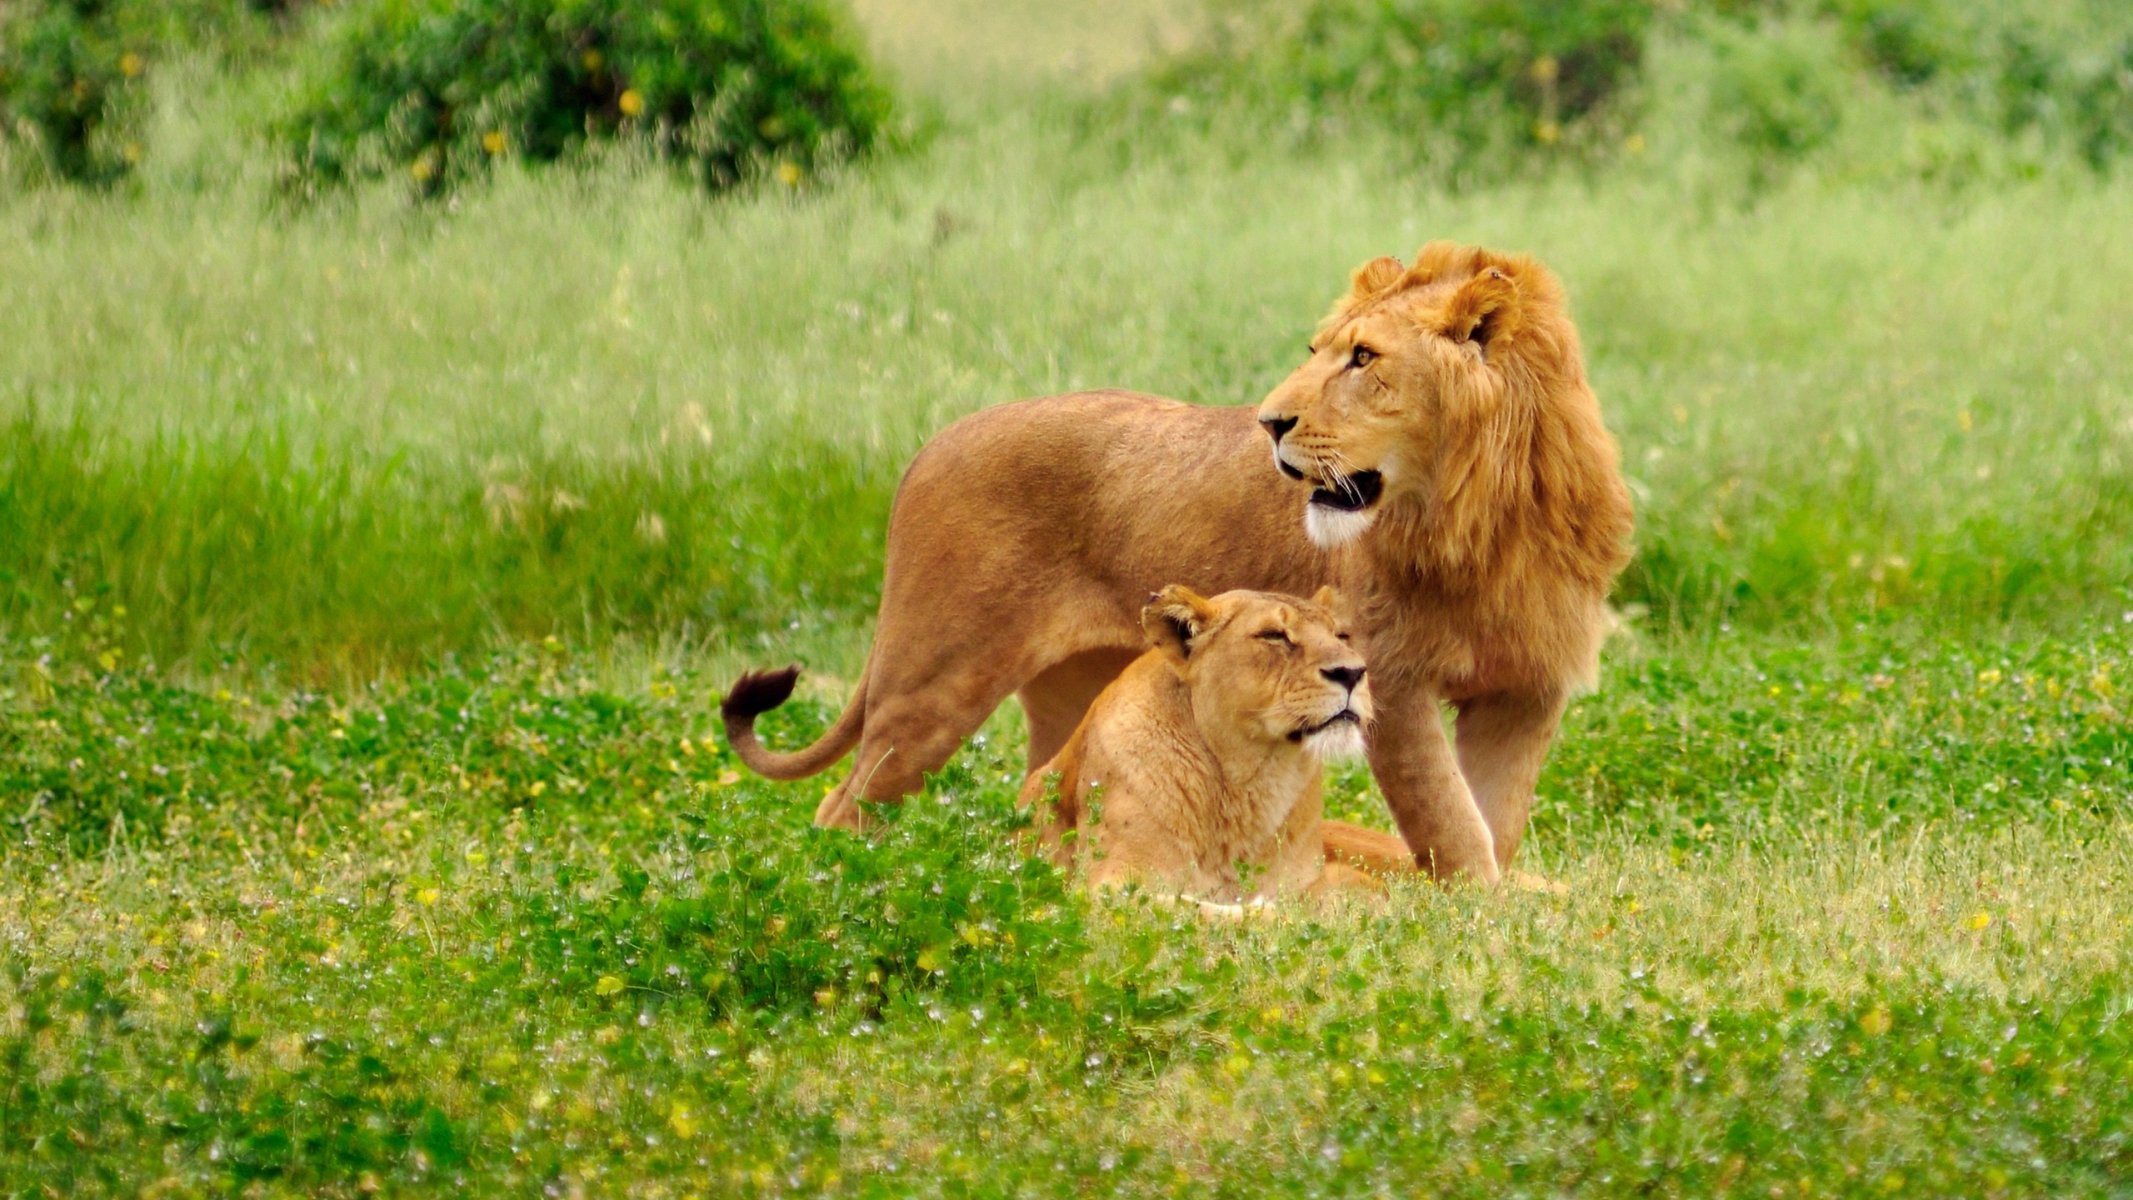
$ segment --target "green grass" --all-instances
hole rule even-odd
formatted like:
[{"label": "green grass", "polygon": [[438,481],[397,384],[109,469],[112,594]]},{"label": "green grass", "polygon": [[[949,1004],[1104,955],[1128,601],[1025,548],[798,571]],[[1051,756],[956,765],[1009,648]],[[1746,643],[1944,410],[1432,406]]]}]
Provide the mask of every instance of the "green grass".
[{"label": "green grass", "polygon": [[[937,128],[917,149],[824,180],[712,202],[641,162],[500,179],[443,211],[412,213],[382,190],[298,215],[273,208],[266,160],[237,137],[273,81],[177,72],[138,188],[100,196],[41,190],[0,196],[0,1195],[166,1193],[993,1194],[1003,1192],[2111,1196],[2133,1187],[2124,889],[2133,883],[2133,370],[2123,353],[2133,193],[2080,171],[1961,187],[1809,167],[1749,193],[1655,123],[1649,152],[1597,174],[1442,193],[1364,137],[1316,148],[1091,134],[1089,84],[1121,76],[1190,15],[1184,4],[1064,40],[998,38],[1019,9],[881,0],[861,7]],[[1639,507],[1638,543],[1600,690],[1575,706],[1546,773],[1525,863],[1568,884],[1564,896],[1396,886],[1382,905],[1211,928],[1135,903],[1093,907],[1010,847],[1023,732],[1009,711],[875,842],[807,828],[824,780],[770,786],[745,775],[713,733],[716,692],[742,664],[806,661],[802,701],[764,720],[780,745],[820,730],[865,654],[888,498],[911,451],[958,414],[1021,395],[1117,383],[1210,403],[1253,403],[1280,379],[1354,263],[1438,236],[1534,251],[1563,275]],[[1385,823],[1365,770],[1331,776],[1336,812]]]},{"label": "green grass", "polygon": [[870,614],[885,510],[903,461],[944,422],[990,402],[1076,387],[1125,384],[1216,404],[1256,402],[1295,362],[1301,339],[1357,261],[1443,235],[1536,251],[1565,277],[1640,504],[1639,554],[1619,597],[1673,621],[1839,619],[1889,610],[2046,620],[2123,600],[2133,571],[2133,393],[2114,282],[2133,270],[2133,249],[2095,234],[2133,221],[2125,189],[2058,179],[1969,195],[1803,181],[1746,207],[1684,212],[1672,182],[1635,174],[1448,197],[1339,156],[1125,165],[1039,113],[945,135],[932,150],[809,195],[711,205],[659,171],[506,181],[432,220],[377,196],[351,210],[274,219],[216,190],[108,200],[34,192],[0,201],[0,295],[20,331],[0,346],[0,419],[10,422],[0,519],[0,623],[48,632],[72,590],[131,608],[129,653],[171,663],[243,657],[353,672],[503,637],[673,633],[717,640],[794,616],[848,625]]},{"label": "green grass", "polygon": [[[682,673],[615,690],[599,667],[552,648],[436,671],[353,695],[182,688],[70,666],[0,692],[10,720],[0,750],[17,842],[0,904],[2,1160],[13,1189],[331,1190],[451,1183],[489,1194],[533,1189],[988,1193],[1011,1178],[1048,1193],[1100,1176],[1129,1191],[1368,1191],[1391,1181],[1459,1194],[1596,1190],[2091,1194],[2124,1186],[2132,1056],[2123,1015],[2128,946],[2115,896],[2133,881],[2123,720],[2101,721],[2104,667],[2126,663],[2126,644],[2036,647],[1982,686],[1971,655],[1884,641],[1902,681],[1869,722],[1829,718],[1796,654],[1767,636],[1733,648],[1633,651],[1623,684],[1580,706],[1545,788],[1550,815],[1533,862],[1570,886],[1566,896],[1397,887],[1383,906],[1214,928],[1134,904],[1089,909],[1011,845],[1016,738],[988,738],[872,844],[806,827],[808,790],[747,780],[710,736],[709,681]],[[1933,768],[1927,786],[1865,787],[1875,734]],[[1986,687],[1982,723],[2028,736],[1944,738],[1950,700]],[[1336,808],[1362,816],[1375,804],[1352,774],[1335,779]],[[2083,784],[2029,743],[2086,748]],[[1672,760],[1629,730],[1669,724],[1684,750]],[[811,704],[778,731],[805,735],[830,714]],[[1760,689],[1733,660],[1787,663]]]}]

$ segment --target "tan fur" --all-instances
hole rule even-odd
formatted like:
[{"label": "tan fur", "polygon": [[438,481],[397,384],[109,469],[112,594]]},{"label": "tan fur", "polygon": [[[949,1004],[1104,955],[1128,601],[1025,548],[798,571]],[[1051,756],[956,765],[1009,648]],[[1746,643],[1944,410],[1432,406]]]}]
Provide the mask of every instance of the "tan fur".
[{"label": "tan fur", "polygon": [[1238,590],[1207,599],[1174,585],[1143,610],[1151,647],[1102,692],[1058,755],[1032,772],[1022,794],[1056,860],[1096,889],[1138,883],[1153,891],[1217,904],[1267,899],[1369,880],[1357,871],[1328,871],[1321,839],[1321,752],[1346,744],[1361,749],[1361,726],[1372,715],[1362,658],[1344,638],[1329,588],[1309,600]]},{"label": "tan fur", "polygon": [[[857,746],[853,772],[816,812],[820,824],[858,827],[861,800],[892,801],[917,789],[1008,694],[1019,695],[1030,718],[1032,765],[1052,759],[1103,686],[1140,653],[1139,603],[1154,588],[1179,579],[1206,593],[1243,588],[1303,594],[1332,582],[1350,597],[1380,712],[1368,749],[1375,775],[1415,862],[1432,873],[1495,880],[1516,851],[1548,744],[1568,697],[1594,679],[1609,585],[1626,560],[1631,507],[1557,281],[1533,260],[1437,242],[1406,267],[1389,258],[1367,263],[1313,340],[1312,355],[1257,408],[1198,408],[1122,391],[1081,393],[992,407],[944,429],[912,462],[892,510],[882,604],[873,654],[844,718],[813,748],[777,757],[753,740],[751,704],[729,711],[728,728],[745,761],[774,778],[813,772]],[[1306,498],[1354,491],[1377,471],[1380,496],[1365,514],[1340,514]],[[1275,450],[1306,482],[1285,481],[1268,464],[1268,431],[1286,428]],[[1306,536],[1305,525],[1354,536],[1327,550]],[[1438,718],[1444,704],[1457,709],[1456,752]],[[1359,343],[1377,357],[1353,367]]]}]

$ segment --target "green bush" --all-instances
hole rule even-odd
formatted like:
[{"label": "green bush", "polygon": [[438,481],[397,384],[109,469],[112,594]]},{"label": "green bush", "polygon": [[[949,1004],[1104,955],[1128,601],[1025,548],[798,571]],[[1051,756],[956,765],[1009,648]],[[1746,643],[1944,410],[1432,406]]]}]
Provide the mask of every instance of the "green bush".
[{"label": "green bush", "polygon": [[1879,78],[1918,98],[1924,113],[1954,118],[2010,139],[2033,135],[2046,153],[2066,154],[2102,170],[2133,148],[2133,11],[2121,5],[2080,4],[2009,6],[1966,5],[1947,0],[1825,0],[1804,10],[1831,24],[1847,53]]},{"label": "green bush", "polygon": [[1797,158],[1821,146],[1838,130],[1849,93],[1842,47],[1833,30],[1820,23],[1776,22],[1751,26],[1716,23],[1706,35],[1715,53],[1711,101],[1713,124],[1757,163]]},{"label": "green bush", "polygon": [[796,185],[812,167],[868,149],[882,138],[890,107],[848,28],[825,0],[571,0],[558,4],[519,0],[382,0],[353,14],[332,33],[324,60],[280,132],[294,158],[293,180],[304,187],[399,173],[423,196],[441,194],[507,156],[551,162],[599,139],[643,137],[659,155],[684,163],[714,190],[766,171]]},{"label": "green bush", "polygon": [[137,132],[144,98],[143,78],[174,30],[163,6],[91,0],[29,0],[0,7],[0,138],[28,144],[51,172],[70,181],[99,184],[119,179],[143,155]]},{"label": "green bush", "polygon": [[1975,69],[1981,63],[1979,47],[1965,9],[1940,0],[1830,0],[1827,7],[1846,40],[1872,68],[1901,86],[1919,86],[1939,78]]},{"label": "green bush", "polygon": [[2052,46],[2017,28],[2002,33],[1997,51],[1979,88],[2009,134],[2033,131],[2049,142],[2065,146],[2099,170],[2133,150],[2133,26],[2103,40],[2102,53]]},{"label": "green bush", "polygon": [[1313,0],[1297,9],[1278,9],[1257,0],[1223,0],[1216,6],[1218,35],[1211,46],[1167,62],[1157,69],[1153,84],[1175,111],[1235,106],[1267,108],[1307,129],[1364,122],[1381,123],[1412,137],[1419,148],[1463,155],[1510,146],[1574,149],[1608,126],[1602,119],[1637,73],[1653,8],[1642,0],[1500,0]]},{"label": "green bush", "polygon": [[[2133,10],[2075,0],[2005,10],[1941,0],[1705,0],[1689,5],[1642,0],[1506,0],[1309,0],[1286,6],[1266,0],[1210,0],[1210,33],[1197,48],[1158,63],[1134,95],[1178,122],[1235,123],[1250,140],[1284,127],[1309,142],[1348,130],[1384,130],[1453,179],[1497,177],[1522,162],[1593,159],[1618,147],[1647,145],[1640,126],[1665,107],[1665,78],[1694,78],[1699,108],[1686,123],[1692,137],[1714,136],[1739,149],[1757,177],[1844,143],[1848,116],[1864,127],[1892,119],[1962,141],[2004,142],[2019,152],[1985,160],[2027,169],[2042,156],[2107,167],[2133,145]],[[1886,156],[1885,141],[1863,153]]]},{"label": "green bush", "polygon": [[0,140],[25,145],[50,174],[75,183],[109,184],[125,176],[147,153],[145,142],[151,76],[176,58],[205,51],[224,63],[250,64],[282,43],[301,24],[289,19],[305,0],[18,0],[0,4]]},{"label": "green bush", "polygon": [[2092,165],[2101,166],[2133,150],[2133,34],[2121,40],[2113,54],[2092,71],[2077,79],[2072,90],[2073,130],[2080,152]]}]

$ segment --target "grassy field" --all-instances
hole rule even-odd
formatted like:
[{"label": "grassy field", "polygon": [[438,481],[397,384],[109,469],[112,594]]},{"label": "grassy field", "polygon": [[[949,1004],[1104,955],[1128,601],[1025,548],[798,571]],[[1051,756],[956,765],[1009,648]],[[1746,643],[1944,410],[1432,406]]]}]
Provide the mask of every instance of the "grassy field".
[{"label": "grassy field", "polygon": [[[237,139],[258,84],[179,76],[139,188],[104,196],[33,189],[0,203],[0,1193],[775,1194],[2122,1195],[2133,1189],[2133,951],[2120,898],[2133,882],[2133,416],[2132,193],[2114,176],[2056,170],[1962,186],[1825,169],[1734,187],[1685,140],[1589,173],[1443,191],[1364,137],[1317,147],[1092,134],[1089,96],[1183,36],[1195,7],[1113,5],[1077,30],[1041,6],[873,0],[858,6],[930,132],[906,154],[712,203],[647,163],[501,178],[441,211],[413,212],[381,189],[300,214],[272,206],[265,159]],[[1211,929],[1138,905],[1092,906],[1007,848],[1022,732],[1009,711],[873,844],[807,827],[820,787],[746,777],[714,734],[716,693],[741,665],[806,661],[804,700],[764,724],[784,744],[820,729],[864,657],[888,500],[910,452],[956,415],[1018,395],[1119,384],[1210,403],[1253,403],[1282,376],[1354,263],[1444,236],[1535,252],[1563,275],[1640,510],[1602,687],[1575,708],[1544,779],[1526,864],[1569,885],[1563,896],[1397,887],[1382,906]],[[1344,768],[1330,786],[1339,813],[1383,820],[1366,772]]]}]

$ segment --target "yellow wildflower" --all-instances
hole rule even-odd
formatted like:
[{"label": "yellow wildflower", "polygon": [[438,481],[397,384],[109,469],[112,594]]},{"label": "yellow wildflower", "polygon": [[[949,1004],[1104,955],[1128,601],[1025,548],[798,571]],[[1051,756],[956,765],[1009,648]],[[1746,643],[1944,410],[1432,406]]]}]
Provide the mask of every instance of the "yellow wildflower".
[{"label": "yellow wildflower", "polygon": [[618,108],[625,117],[635,117],[642,113],[644,106],[644,100],[640,93],[633,89],[625,89],[618,99]]}]

